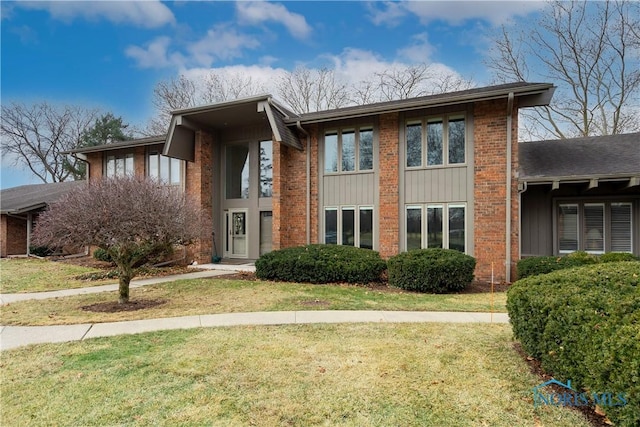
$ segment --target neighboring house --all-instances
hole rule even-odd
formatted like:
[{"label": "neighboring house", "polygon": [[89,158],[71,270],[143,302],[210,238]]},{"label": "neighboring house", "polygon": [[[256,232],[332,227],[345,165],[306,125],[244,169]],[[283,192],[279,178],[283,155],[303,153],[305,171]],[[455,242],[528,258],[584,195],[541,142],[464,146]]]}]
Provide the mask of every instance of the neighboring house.
[{"label": "neighboring house", "polygon": [[520,159],[520,184],[522,219],[521,246],[522,256],[559,255],[581,250],[596,254],[607,252],[630,252],[640,256],[640,133],[521,143],[519,147]]},{"label": "neighboring house", "polygon": [[173,112],[166,136],[78,149],[73,154],[88,162],[90,180],[127,173],[157,177],[181,189],[201,207],[205,221],[199,241],[191,249],[191,259],[209,263],[214,251],[212,234],[221,257],[254,259],[273,249],[312,243],[332,243],[376,249],[386,258],[405,250],[422,247],[441,247],[458,249],[477,258],[476,276],[482,280],[512,280],[519,254],[518,139],[518,108],[548,105],[555,89],[551,83],[515,83],[444,94],[296,115],[267,95],[258,96]]},{"label": "neighboring house", "polygon": [[45,209],[50,203],[55,201],[68,192],[72,191],[80,186],[85,185],[85,181],[69,181],[71,182],[52,183],[28,185],[5,189],[0,191],[0,256],[5,257],[11,255],[29,255],[30,239],[31,231],[39,213]]}]

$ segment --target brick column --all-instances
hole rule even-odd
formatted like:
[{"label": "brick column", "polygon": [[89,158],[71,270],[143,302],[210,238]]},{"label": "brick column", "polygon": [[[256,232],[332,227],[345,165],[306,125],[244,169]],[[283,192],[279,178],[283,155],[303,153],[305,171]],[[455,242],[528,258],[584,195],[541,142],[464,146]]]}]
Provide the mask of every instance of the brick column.
[{"label": "brick column", "polygon": [[283,248],[286,243],[286,239],[284,227],[287,219],[283,219],[283,215],[286,215],[286,201],[284,187],[284,175],[283,171],[286,167],[286,158],[285,156],[287,148],[273,140],[273,163],[272,172],[273,176],[272,199],[272,250],[278,250]]},{"label": "brick column", "polygon": [[399,252],[399,176],[399,142],[398,113],[382,114],[379,119],[379,205],[379,227],[380,231],[379,250],[382,257],[386,258],[395,255]]},{"label": "brick column", "polygon": [[186,162],[186,177],[185,190],[188,198],[194,202],[199,208],[202,216],[201,221],[201,231],[199,239],[188,248],[188,262],[195,261],[199,263],[207,263],[211,262],[213,247],[212,242],[213,220],[213,137],[208,133],[201,131],[197,131],[195,137],[195,153],[194,162]]}]

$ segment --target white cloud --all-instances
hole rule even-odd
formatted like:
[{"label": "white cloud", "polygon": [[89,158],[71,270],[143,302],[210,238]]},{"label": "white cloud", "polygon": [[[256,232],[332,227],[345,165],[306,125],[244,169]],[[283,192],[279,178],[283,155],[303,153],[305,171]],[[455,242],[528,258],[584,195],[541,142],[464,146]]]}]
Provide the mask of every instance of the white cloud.
[{"label": "white cloud", "polygon": [[311,28],[306,21],[305,17],[299,14],[288,11],[286,7],[281,4],[266,2],[267,1],[246,2],[240,1],[235,5],[240,23],[253,25],[269,21],[278,22],[285,26],[291,35],[299,39],[305,39],[311,32]]},{"label": "white cloud", "polygon": [[201,39],[187,47],[187,49],[191,55],[190,59],[199,65],[207,67],[217,60],[228,60],[242,55],[242,49],[248,49],[259,47],[259,41],[251,36],[239,33],[236,30],[225,25],[219,25],[209,30],[206,35]]},{"label": "white cloud", "polygon": [[411,44],[398,50],[398,56],[412,63],[427,63],[436,49],[428,42],[428,33],[421,33],[413,36]]},{"label": "white cloud", "polygon": [[374,24],[393,26],[397,25],[403,17],[412,14],[418,17],[423,24],[436,20],[441,20],[453,25],[460,25],[470,19],[481,19],[498,26],[517,16],[524,16],[543,8],[546,3],[538,1],[427,1],[405,1],[400,3],[394,2],[386,2],[380,7],[369,5],[370,18]]},{"label": "white cloud", "polygon": [[133,58],[136,62],[138,67],[143,68],[161,68],[172,65],[179,65],[179,60],[177,64],[175,61],[180,59],[179,54],[175,54],[170,58],[168,52],[170,41],[170,37],[158,37],[146,45],[145,48],[133,45],[128,47],[125,51],[126,56]]},{"label": "white cloud", "polygon": [[82,18],[90,20],[104,19],[117,24],[127,24],[147,28],[154,28],[175,23],[175,17],[169,8],[158,0],[138,1],[113,1],[44,1],[40,2],[24,1],[16,2],[15,6],[27,9],[42,10],[48,11],[54,19],[69,22],[77,18]]}]

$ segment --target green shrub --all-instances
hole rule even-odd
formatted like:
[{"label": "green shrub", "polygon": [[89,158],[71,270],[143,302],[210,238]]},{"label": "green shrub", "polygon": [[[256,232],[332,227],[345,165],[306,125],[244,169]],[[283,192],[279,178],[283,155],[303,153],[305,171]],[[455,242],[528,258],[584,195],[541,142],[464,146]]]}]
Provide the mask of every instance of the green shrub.
[{"label": "green shrub", "polygon": [[587,266],[559,271],[519,280],[508,291],[507,307],[515,336],[528,354],[540,360],[543,368],[562,382],[570,379],[578,388],[591,392],[625,393],[628,401],[627,405],[616,407],[606,406],[602,408],[616,425],[633,426],[640,425],[640,263],[618,262]]},{"label": "green shrub", "polygon": [[565,256],[545,256],[526,258],[519,260],[517,264],[517,273],[519,279],[542,274],[546,274],[555,271],[575,267],[597,263],[598,259],[594,256],[582,251],[579,251]]},{"label": "green shrub", "polygon": [[638,261],[637,257],[630,253],[620,252],[610,252],[599,256],[599,261],[603,263],[613,262],[628,261]]},{"label": "green shrub", "polygon": [[455,250],[431,248],[427,249],[414,250],[399,254],[389,259],[388,266],[389,285],[413,291],[436,293],[444,293],[462,290],[473,280],[476,262],[475,258]]},{"label": "green shrub", "polygon": [[255,263],[256,275],[259,279],[309,283],[336,283],[341,282],[365,284],[382,280],[381,276],[386,267],[385,261],[381,259],[379,253],[371,250],[347,246],[317,244],[298,247],[286,248],[262,255]]},{"label": "green shrub", "polygon": [[104,249],[100,248],[97,248],[93,253],[94,260],[95,259],[100,261],[112,263],[113,261],[111,257],[108,252]]}]

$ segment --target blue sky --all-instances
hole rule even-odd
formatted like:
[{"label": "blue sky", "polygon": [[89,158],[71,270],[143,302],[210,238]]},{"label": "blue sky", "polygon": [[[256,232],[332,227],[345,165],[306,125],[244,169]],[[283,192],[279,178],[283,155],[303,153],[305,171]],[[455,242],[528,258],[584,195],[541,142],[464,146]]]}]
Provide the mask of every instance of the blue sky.
[{"label": "blue sky", "polygon": [[[482,62],[489,45],[489,35],[501,25],[529,18],[544,6],[538,2],[210,2],[183,1],[164,2],[149,1],[68,2],[2,2],[1,96],[3,104],[13,101],[31,103],[45,100],[55,104],[78,104],[110,111],[132,125],[143,127],[153,115],[152,94],[156,83],[184,73],[192,76],[214,67],[247,74],[268,82],[282,70],[291,70],[298,65],[335,68],[347,79],[358,81],[373,70],[383,70],[391,66],[426,62],[448,72],[457,73],[481,85],[490,83],[490,76]],[[27,172],[11,166],[7,159],[3,159],[0,185],[4,188],[39,182]]]}]

